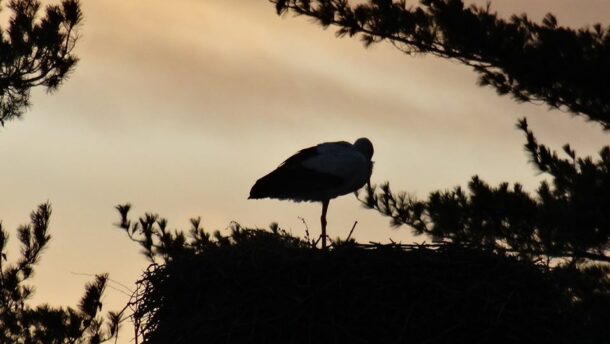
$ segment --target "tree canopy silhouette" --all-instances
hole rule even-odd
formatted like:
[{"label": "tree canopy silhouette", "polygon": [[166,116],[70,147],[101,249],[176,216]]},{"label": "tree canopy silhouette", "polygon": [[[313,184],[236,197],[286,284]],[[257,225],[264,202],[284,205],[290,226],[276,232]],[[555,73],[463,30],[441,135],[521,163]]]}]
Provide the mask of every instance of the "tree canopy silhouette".
[{"label": "tree canopy silhouette", "polygon": [[[31,223],[19,227],[17,231],[21,244],[20,257],[13,263],[9,262],[6,250],[9,235],[0,224],[0,343],[29,344],[100,343],[116,336],[120,320],[118,314],[110,312],[106,321],[99,316],[102,305],[101,300],[108,278],[105,274],[97,275],[94,281],[86,285],[85,292],[77,309],[50,306],[45,304],[32,308],[27,302],[34,290],[32,286],[24,284],[33,276],[35,266],[51,237],[48,231],[51,209],[50,204],[41,204],[31,215]],[[0,28],[0,126],[10,120],[20,117],[29,104],[30,91],[32,87],[43,86],[49,91],[56,90],[73,69],[78,59],[73,53],[78,35],[77,28],[82,19],[79,0],[62,0],[61,5],[47,5],[44,14],[40,14],[41,2],[37,0],[10,0],[7,7],[12,11],[6,27]]]},{"label": "tree canopy silhouette", "polygon": [[79,0],[62,0],[61,5],[49,5],[41,16],[41,3],[37,0],[9,0],[8,7],[12,12],[7,27],[0,29],[0,126],[10,120],[20,117],[29,105],[30,91],[32,87],[43,86],[49,91],[55,90],[66,78],[73,69],[78,59],[73,53],[78,36],[77,28],[82,19],[82,15]]},{"label": "tree canopy silhouette", "polygon": [[610,263],[608,252],[610,248],[610,148],[606,146],[601,150],[599,159],[579,158],[569,145],[564,146],[565,158],[560,157],[546,146],[539,144],[524,119],[519,122],[519,127],[527,136],[526,148],[538,170],[552,175],[552,183],[542,182],[538,188],[535,197],[524,190],[519,183],[511,187],[507,182],[493,188],[476,176],[469,182],[467,191],[459,187],[446,191],[431,192],[427,200],[419,200],[403,192],[393,193],[387,182],[378,189],[372,188],[365,191],[363,201],[367,207],[375,209],[392,218],[392,225],[409,225],[416,234],[427,234],[438,240],[467,244],[498,251],[515,253],[526,259],[535,261],[541,259],[564,258],[574,261],[590,260]]},{"label": "tree canopy silhouette", "polygon": [[[540,101],[553,108],[560,109],[599,123],[606,129],[610,129],[610,90],[605,85],[610,79],[610,28],[600,25],[576,29],[560,26],[553,14],[547,14],[541,23],[535,23],[524,14],[503,19],[488,6],[465,6],[462,0],[421,0],[418,6],[407,5],[406,1],[372,0],[357,3],[346,0],[269,0],[275,4],[278,15],[289,12],[314,18],[324,27],[331,25],[338,27],[337,35],[359,35],[366,45],[388,40],[406,54],[430,54],[458,61],[472,67],[479,76],[479,84],[493,86],[499,94],[511,94],[516,101]],[[426,200],[419,200],[403,192],[393,193],[387,183],[378,188],[368,188],[362,200],[365,205],[391,217],[394,225],[409,225],[416,234],[428,234],[438,240],[468,244],[501,252],[512,252],[528,260],[566,258],[575,262],[586,260],[610,262],[610,147],[601,148],[598,160],[587,157],[581,159],[567,143],[564,147],[564,157],[537,141],[524,118],[517,125],[526,134],[525,148],[536,168],[552,177],[551,183],[542,182],[535,195],[529,195],[519,183],[511,187],[506,182],[494,188],[475,176],[466,190],[456,186],[453,190],[432,192]]]},{"label": "tree canopy silhouette", "polygon": [[104,274],[96,276],[94,280],[86,286],[85,293],[76,309],[70,308],[57,308],[44,304],[33,308],[26,303],[34,291],[33,287],[25,284],[33,275],[35,265],[39,260],[51,237],[48,231],[51,209],[50,204],[41,204],[31,215],[31,223],[20,226],[17,231],[21,245],[20,256],[14,263],[9,263],[6,251],[8,233],[0,226],[0,343],[25,344],[96,344],[113,338],[117,333],[120,319],[117,313],[109,312],[106,321],[99,316],[102,306],[102,295],[107,284],[108,276]]},{"label": "tree canopy silhouette", "polygon": [[605,86],[610,78],[610,28],[597,24],[590,27],[576,29],[560,26],[554,15],[548,13],[541,23],[532,22],[526,14],[514,15],[507,20],[499,17],[490,7],[466,6],[462,0],[419,0],[419,6],[408,5],[406,1],[378,0],[357,1],[341,0],[271,0],[279,14],[288,12],[313,18],[324,27],[331,25],[338,26],[337,36],[359,35],[366,46],[383,41],[389,41],[405,53],[412,54],[422,53],[457,60],[473,68],[479,75],[479,84],[493,86],[499,94],[510,94],[518,101],[541,101],[553,108],[563,109],[597,122],[610,130],[610,89]]}]

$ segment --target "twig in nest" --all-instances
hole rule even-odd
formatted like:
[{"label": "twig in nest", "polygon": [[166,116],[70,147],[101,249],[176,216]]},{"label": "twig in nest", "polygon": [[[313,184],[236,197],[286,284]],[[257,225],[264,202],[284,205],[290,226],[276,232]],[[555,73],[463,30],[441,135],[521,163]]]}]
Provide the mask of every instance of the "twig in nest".
[{"label": "twig in nest", "polygon": [[355,221],[350,231],[346,240],[347,241],[349,241],[351,237],[358,222],[359,221]]},{"label": "twig in nest", "polygon": [[308,226],[306,220],[302,217],[297,217],[305,226],[305,241],[309,243],[314,247],[316,246],[320,239],[319,237],[318,240],[314,241],[315,240],[310,237],[309,229],[308,231]]}]

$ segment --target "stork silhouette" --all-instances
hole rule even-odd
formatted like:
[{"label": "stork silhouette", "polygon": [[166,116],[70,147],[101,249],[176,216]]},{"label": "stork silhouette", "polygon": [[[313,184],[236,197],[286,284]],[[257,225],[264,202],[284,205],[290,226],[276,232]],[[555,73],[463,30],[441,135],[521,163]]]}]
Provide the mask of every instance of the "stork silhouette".
[{"label": "stork silhouette", "polygon": [[373,165],[372,158],[374,151],[371,141],[366,138],[360,138],[352,144],[344,141],[323,143],[301,150],[286,160],[273,171],[258,180],[250,190],[249,199],[256,199],[269,198],[299,202],[322,202],[321,229],[322,249],[326,249],[326,227],[327,223],[326,217],[330,200],[339,196],[353,192],[370,183]]}]

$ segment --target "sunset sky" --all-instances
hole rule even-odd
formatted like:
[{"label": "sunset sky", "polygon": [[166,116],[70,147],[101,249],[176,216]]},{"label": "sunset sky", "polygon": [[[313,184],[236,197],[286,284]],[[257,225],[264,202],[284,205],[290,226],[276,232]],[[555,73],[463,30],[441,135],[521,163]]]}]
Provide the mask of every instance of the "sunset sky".
[{"label": "sunset sky", "polygon": [[[189,218],[201,216],[205,229],[226,231],[232,220],[246,226],[266,227],[273,221],[299,236],[306,230],[299,216],[305,219],[312,233],[319,233],[320,204],[246,199],[253,183],[299,149],[326,141],[353,140],[366,135],[375,145],[373,184],[390,180],[392,187],[424,198],[428,192],[466,184],[474,173],[490,183],[521,182],[532,192],[543,176],[535,171],[523,149],[524,137],[514,126],[518,119],[526,115],[540,141],[557,149],[568,142],[581,154],[594,154],[610,141],[600,126],[539,105],[514,103],[509,97],[498,97],[493,89],[476,87],[476,75],[466,66],[428,56],[406,56],[385,42],[365,50],[356,38],[336,38],[333,29],[324,30],[307,18],[277,17],[273,5],[264,0],[82,0],[84,19],[76,52],[81,60],[71,78],[53,95],[35,89],[31,107],[22,120],[10,122],[0,130],[1,179],[0,218],[11,236],[9,260],[17,254],[16,226],[28,221],[30,212],[43,201],[52,203],[51,242],[36,270],[34,304],[76,305],[90,277],[79,275],[109,272],[112,279],[131,287],[147,264],[138,249],[115,225],[119,217],[113,206],[130,201],[134,218],[148,211],[167,217],[171,228],[187,229]],[[354,236],[360,241],[412,241],[408,228],[390,228],[388,219],[363,208],[352,194],[331,201],[328,216],[330,237],[346,236],[355,220],[359,221]],[[503,16],[525,12],[537,22],[549,11],[557,15],[560,25],[579,27],[607,20],[610,2],[601,0],[493,0],[491,6]],[[105,310],[121,308],[128,298],[112,288],[107,291]],[[125,331],[119,343],[128,343],[131,334]]]}]

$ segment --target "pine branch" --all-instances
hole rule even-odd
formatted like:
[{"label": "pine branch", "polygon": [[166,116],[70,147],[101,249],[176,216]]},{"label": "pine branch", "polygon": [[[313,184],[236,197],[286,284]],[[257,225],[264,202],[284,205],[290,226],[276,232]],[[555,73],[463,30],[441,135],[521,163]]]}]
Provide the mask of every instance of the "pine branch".
[{"label": "pine branch", "polygon": [[393,193],[388,183],[366,189],[361,201],[365,206],[391,218],[391,224],[395,226],[406,225],[412,228],[415,235],[426,234],[434,239],[519,255],[529,260],[535,260],[546,257],[610,262],[610,167],[610,147],[604,147],[600,152],[600,158],[596,161],[589,157],[579,158],[568,145],[564,146],[564,151],[568,158],[564,159],[547,147],[538,143],[533,133],[529,130],[526,119],[521,119],[517,127],[524,132],[527,140],[525,147],[535,165],[542,171],[551,175],[553,184],[542,182],[535,197],[525,192],[519,183],[510,188],[508,182],[492,187],[475,176],[471,181],[466,191],[458,187],[448,191],[436,191],[431,193],[426,201],[421,201],[404,193]]},{"label": "pine branch", "polygon": [[70,308],[55,308],[44,304],[34,308],[30,307],[26,302],[33,293],[33,287],[24,284],[33,274],[35,265],[39,260],[50,239],[48,232],[50,216],[52,212],[50,204],[44,203],[30,214],[30,223],[18,227],[18,238],[21,243],[20,257],[15,264],[6,264],[7,256],[5,251],[8,235],[0,224],[0,343],[30,344],[99,343],[109,340],[117,336],[119,319],[114,313],[109,314],[108,320],[103,320],[98,316],[102,306],[101,300],[106,285],[107,275],[97,275],[95,280],[85,287],[85,294],[81,300],[78,310]]},{"label": "pine branch", "polygon": [[13,13],[6,30],[0,29],[0,125],[4,125],[5,122],[20,117],[25,109],[29,106],[30,88],[40,86],[44,86],[49,92],[57,89],[67,78],[79,59],[72,53],[78,37],[77,29],[82,20],[82,14],[79,0],[62,0],[61,5],[48,5],[43,15],[39,14],[41,6],[39,0],[10,0],[8,7]]},{"label": "pine branch", "polygon": [[291,13],[314,18],[322,27],[337,26],[337,36],[359,35],[365,46],[388,40],[406,54],[429,54],[458,61],[472,67],[479,76],[479,84],[493,86],[500,95],[510,94],[519,102],[543,102],[552,108],[569,111],[601,124],[606,128],[610,129],[610,91],[603,86],[610,77],[610,29],[597,24],[590,28],[573,29],[559,26],[555,17],[549,13],[541,23],[534,23],[525,15],[513,16],[508,20],[502,19],[488,7],[467,6],[460,0],[421,0],[419,6],[411,7],[404,1],[374,0],[358,3],[345,0],[269,0],[276,5],[277,14]]}]

